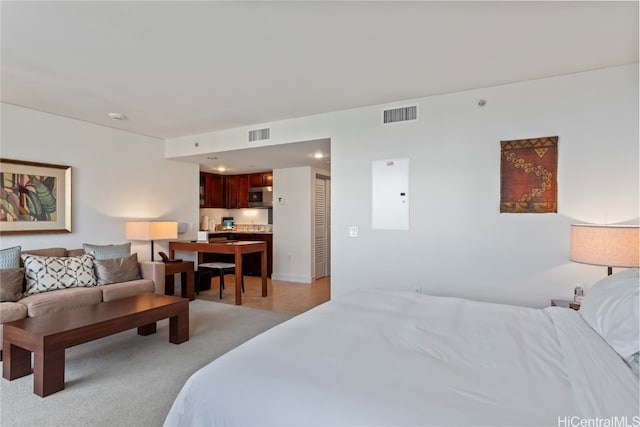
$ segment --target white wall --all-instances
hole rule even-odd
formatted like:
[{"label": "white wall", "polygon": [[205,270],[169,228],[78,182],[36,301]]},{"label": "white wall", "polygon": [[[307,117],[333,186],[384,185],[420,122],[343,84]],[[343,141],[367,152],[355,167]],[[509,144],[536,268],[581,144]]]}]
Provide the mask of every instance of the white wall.
[{"label": "white wall", "polygon": [[[425,292],[538,306],[547,305],[550,297],[570,297],[577,281],[589,285],[604,274],[605,268],[574,264],[568,261],[569,225],[574,222],[611,223],[638,219],[638,135],[637,66],[521,83],[423,99],[419,101],[420,123],[391,127],[371,126],[367,132],[332,138],[334,207],[333,257],[334,295],[368,284],[409,289],[422,288]],[[499,214],[500,168],[499,140],[559,135],[558,193],[559,214]],[[370,231],[370,160],[405,156],[411,159],[410,184],[410,232]],[[352,111],[347,121],[364,123],[375,111]],[[346,229],[349,224],[361,225],[360,239],[348,239]],[[338,164],[336,159],[349,159],[349,166]],[[488,101],[484,108],[477,106],[480,97]],[[389,267],[375,268],[377,262]]]},{"label": "white wall", "polygon": [[[273,268],[272,279],[305,283],[312,283],[314,268],[312,244],[313,187],[315,175],[315,171],[309,167],[273,169],[273,197],[274,201],[273,214]],[[283,198],[283,204],[279,200]]]},{"label": "white wall", "polygon": [[[444,95],[270,123],[167,141],[166,156],[175,157],[209,151],[247,147],[246,132],[255,126],[272,127],[270,145],[331,137],[332,219],[332,296],[363,286],[373,286],[412,290],[420,288],[425,292],[534,306],[548,306],[550,298],[571,297],[573,287],[580,282],[587,288],[606,273],[604,268],[568,262],[569,226],[575,222],[608,223],[638,223],[639,210],[638,64]],[[499,214],[500,174],[500,140],[559,135],[558,182],[558,214]],[[410,231],[371,230],[371,160],[406,157],[410,159]],[[382,107],[404,106],[418,102],[419,122],[381,126]],[[348,225],[359,225],[360,238],[348,238]],[[477,106],[480,98],[487,99],[486,107]],[[282,231],[274,223],[274,235]]]},{"label": "white wall", "polygon": [[[125,224],[126,220],[149,219],[177,220],[195,225],[196,229],[178,237],[195,239],[198,222],[198,190],[199,176],[198,165],[164,158],[164,145],[161,140],[2,103],[1,118],[2,123],[0,152],[3,158],[67,165],[72,166],[72,232],[64,234],[8,235],[1,237],[0,246],[4,248],[19,245],[26,249],[53,247],[80,248],[83,243],[105,244],[125,242]],[[150,259],[150,243],[132,242],[132,251],[138,253],[140,259]],[[166,249],[166,242],[156,242],[156,252]]]}]

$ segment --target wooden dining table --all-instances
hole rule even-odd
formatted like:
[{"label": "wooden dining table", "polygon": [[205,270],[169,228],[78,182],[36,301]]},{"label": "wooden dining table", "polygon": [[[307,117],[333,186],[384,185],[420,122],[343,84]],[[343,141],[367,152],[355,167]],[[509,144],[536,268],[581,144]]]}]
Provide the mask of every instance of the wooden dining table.
[{"label": "wooden dining table", "polygon": [[235,305],[242,305],[242,294],[241,287],[243,271],[242,266],[242,255],[248,253],[253,253],[257,252],[261,253],[261,269],[262,297],[267,297],[267,246],[266,242],[262,241],[198,242],[190,241],[171,241],[169,244],[169,254],[170,258],[175,258],[175,251],[189,251],[198,253],[198,263],[200,263],[203,253],[234,254],[235,270]]}]

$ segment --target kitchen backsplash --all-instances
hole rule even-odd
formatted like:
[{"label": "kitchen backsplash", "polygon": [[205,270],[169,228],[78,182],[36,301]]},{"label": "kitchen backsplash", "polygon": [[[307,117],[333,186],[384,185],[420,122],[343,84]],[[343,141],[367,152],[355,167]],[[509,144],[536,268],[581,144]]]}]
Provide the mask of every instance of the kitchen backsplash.
[{"label": "kitchen backsplash", "polygon": [[211,225],[206,229],[213,229],[212,225],[216,225],[216,230],[221,224],[223,217],[234,217],[234,223],[254,225],[268,225],[269,221],[268,213],[268,209],[227,209],[205,208],[200,208],[201,231],[202,229],[202,220],[203,216],[207,216]]}]

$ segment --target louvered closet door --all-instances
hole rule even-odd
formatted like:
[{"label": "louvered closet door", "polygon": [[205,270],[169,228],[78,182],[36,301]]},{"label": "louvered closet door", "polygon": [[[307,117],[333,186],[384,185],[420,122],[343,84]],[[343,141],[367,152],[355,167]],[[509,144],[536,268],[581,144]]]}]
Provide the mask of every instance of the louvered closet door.
[{"label": "louvered closet door", "polygon": [[329,253],[330,243],[329,239],[330,231],[330,180],[320,178],[316,178],[315,187],[315,278],[318,279],[329,275]]}]

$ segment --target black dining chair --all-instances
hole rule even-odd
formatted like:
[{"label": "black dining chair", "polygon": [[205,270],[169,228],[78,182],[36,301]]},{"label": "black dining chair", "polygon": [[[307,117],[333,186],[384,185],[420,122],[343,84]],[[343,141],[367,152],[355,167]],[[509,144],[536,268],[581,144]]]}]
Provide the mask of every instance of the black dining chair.
[{"label": "black dining chair", "polygon": [[[218,273],[220,277],[219,288],[220,299],[223,299],[224,279],[225,274],[235,274],[235,263],[227,262],[210,262],[208,263],[203,263],[198,265],[198,269],[197,271],[198,277],[196,281],[196,293],[199,294],[201,280],[206,280],[211,281],[214,272]],[[242,274],[241,281],[242,292],[245,292],[244,283],[244,277]]]}]

